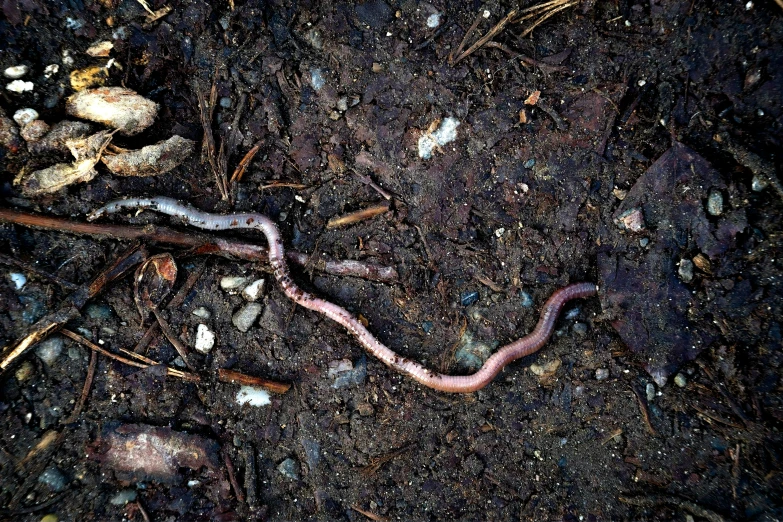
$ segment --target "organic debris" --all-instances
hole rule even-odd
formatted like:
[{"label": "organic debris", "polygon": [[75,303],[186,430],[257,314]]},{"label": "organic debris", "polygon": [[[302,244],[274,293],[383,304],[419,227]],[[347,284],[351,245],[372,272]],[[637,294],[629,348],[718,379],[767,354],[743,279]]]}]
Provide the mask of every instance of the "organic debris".
[{"label": "organic debris", "polygon": [[193,153],[195,146],[194,141],[175,135],[170,138],[152,145],[146,146],[138,150],[121,150],[121,152],[104,154],[101,160],[113,174],[125,176],[149,176],[162,174],[168,172],[178,166],[189,156]]},{"label": "organic debris", "polygon": [[72,116],[104,124],[110,128],[117,129],[121,135],[134,135],[141,132],[153,123],[159,108],[157,104],[143,97],[132,90],[121,87],[107,87],[103,88],[84,90],[69,97],[66,104],[66,112]]}]

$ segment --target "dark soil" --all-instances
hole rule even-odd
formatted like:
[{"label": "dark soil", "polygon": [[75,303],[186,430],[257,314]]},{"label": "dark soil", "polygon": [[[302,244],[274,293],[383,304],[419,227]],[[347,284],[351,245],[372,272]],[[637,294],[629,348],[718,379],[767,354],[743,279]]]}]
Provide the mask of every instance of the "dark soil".
[{"label": "dark soil", "polygon": [[[524,26],[510,25],[493,39],[507,48],[483,47],[452,67],[447,60],[484,9],[473,43],[516,4],[370,0],[361,4],[280,0],[269,2],[154,1],[151,8],[172,7],[171,13],[147,25],[140,3],[129,0],[5,0],[0,21],[0,67],[28,64],[35,91],[19,95],[2,88],[0,106],[8,114],[33,106],[50,125],[63,119],[71,70],[106,62],[83,53],[96,40],[113,40],[115,61],[106,84],[129,87],[161,105],[156,125],[134,138],[116,138],[117,144],[134,149],[178,134],[201,143],[203,133],[195,88],[216,88],[215,141],[226,140],[229,175],[254,143],[261,148],[239,185],[233,207],[221,199],[210,164],[196,154],[168,175],[121,179],[101,168],[99,177],[46,197],[26,199],[12,182],[18,171],[63,160],[0,149],[3,207],[82,220],[89,211],[118,196],[166,195],[214,212],[259,210],[280,223],[286,245],[316,255],[373,262],[398,269],[399,283],[387,284],[293,268],[293,276],[302,286],[366,319],[369,329],[398,353],[449,373],[466,373],[454,350],[464,335],[489,346],[511,342],[535,326],[538,308],[553,291],[569,282],[596,281],[600,297],[569,304],[552,340],[538,353],[509,366],[486,389],[467,395],[448,395],[424,388],[369,357],[345,330],[317,314],[291,306],[263,264],[194,256],[166,245],[149,245],[151,253],[172,251],[180,269],[174,293],[205,263],[183,304],[164,310],[174,331],[192,348],[197,324],[205,322],[218,338],[210,355],[191,354],[200,385],[165,376],[158,367],[140,370],[100,356],[84,410],[75,422],[65,423],[82,393],[91,352],[67,338],[57,359],[46,363],[33,349],[0,378],[0,518],[37,521],[51,513],[63,520],[142,520],[139,503],[152,520],[676,520],[783,520],[783,397],[780,378],[783,257],[783,200],[772,186],[755,192],[751,184],[779,171],[783,121],[783,11],[774,1],[590,0],[560,12],[523,38]],[[91,280],[130,243],[1,224],[0,249],[7,256],[77,285]],[[29,271],[3,263],[0,281],[0,343],[11,345],[41,316],[57,309],[69,291]],[[144,333],[133,298],[132,276],[112,284],[70,325],[111,351],[135,346]],[[238,275],[268,279],[260,319],[244,334],[230,320],[245,300],[220,289],[221,277]],[[263,408],[236,404],[237,386],[216,381],[221,367],[294,385]],[[170,469],[134,471],[134,457],[117,449],[140,433],[165,439],[181,452]],[[386,200],[357,174],[368,177],[394,196],[390,212],[344,228],[326,229],[327,220]],[[426,161],[417,155],[418,137],[447,116],[460,120],[456,138]],[[327,373],[329,364],[346,358],[367,371],[339,388]],[[114,223],[178,225],[176,220],[148,212],[111,218]],[[178,354],[160,334],[144,353],[170,366]],[[636,232],[622,229],[620,218],[640,209],[645,225]],[[718,192],[724,206],[718,215],[706,211],[711,192]],[[122,506],[115,495],[130,488],[137,500]],[[9,273],[26,273],[29,282],[17,290]],[[427,28],[427,17],[442,12],[441,28]],[[44,67],[60,63],[59,73],[45,80]],[[227,461],[232,463],[239,494],[229,483]],[[206,321],[191,313],[202,305],[212,313]],[[534,90],[542,92],[536,105],[524,105]],[[234,234],[261,243],[259,234]],[[264,188],[278,182],[305,186]],[[76,62],[63,64],[65,50]]]}]

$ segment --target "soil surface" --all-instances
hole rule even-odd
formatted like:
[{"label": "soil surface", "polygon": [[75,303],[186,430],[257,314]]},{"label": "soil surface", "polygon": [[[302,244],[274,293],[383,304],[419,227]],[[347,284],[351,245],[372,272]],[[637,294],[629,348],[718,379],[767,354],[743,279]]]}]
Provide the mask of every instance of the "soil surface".
[{"label": "soil surface", "polygon": [[[775,186],[783,142],[783,10],[775,1],[591,0],[566,7],[526,33],[533,19],[506,25],[485,45],[453,64],[464,37],[468,48],[518,6],[513,3],[369,0],[363,3],[155,0],[150,9],[172,8],[152,22],[140,2],[125,0],[5,0],[0,25],[0,67],[27,65],[31,92],[1,91],[0,106],[9,117],[21,108],[33,107],[49,125],[64,120],[71,72],[113,61],[102,81],[131,89],[161,105],[154,126],[133,137],[114,136],[114,144],[133,150],[178,135],[197,141],[197,152],[168,174],[119,178],[99,164],[97,177],[47,196],[25,197],[13,181],[17,174],[66,160],[55,153],[35,154],[26,146],[0,148],[1,207],[82,221],[88,212],[117,197],[170,196],[211,212],[258,211],[279,222],[286,247],[329,259],[368,262],[397,269],[398,281],[385,283],[292,266],[292,276],[301,287],[348,309],[393,351],[443,373],[468,374],[493,350],[532,330],[546,297],[569,282],[596,281],[600,295],[568,304],[549,343],[538,353],[511,364],[486,388],[467,395],[444,394],[422,387],[367,355],[347,330],[316,313],[294,306],[276,284],[268,264],[204,255],[156,242],[146,245],[151,254],[171,251],[179,269],[171,296],[187,285],[183,296],[160,312],[189,351],[198,383],[167,375],[161,365],[141,369],[98,355],[82,412],[73,417],[90,368],[91,349],[59,334],[30,349],[0,377],[0,518],[10,520],[200,520],[709,520],[783,520],[783,396],[781,387],[783,294],[783,198]],[[71,290],[40,272],[77,285],[89,282],[131,246],[131,241],[0,224],[0,344],[10,347],[43,316],[59,309]],[[138,345],[154,318],[139,319],[131,274],[106,286],[66,327],[117,354]],[[205,148],[198,90],[208,102],[212,88],[216,107],[206,121],[230,175],[250,148],[260,147],[229,201],[222,198]],[[263,407],[237,403],[238,385],[218,380],[219,368],[293,384]],[[233,323],[248,299],[221,286],[227,276],[266,281],[247,332]],[[187,371],[171,343],[157,330],[141,352],[153,361]],[[155,224],[189,231],[180,221],[159,214],[125,212],[101,222],[128,225]],[[390,210],[342,227],[326,227],[330,219],[384,203]],[[419,156],[419,143],[443,137],[445,122],[456,124],[456,139],[435,146],[429,159]],[[216,335],[216,344],[206,355],[193,350],[200,323]],[[108,57],[91,57],[85,51],[100,39],[114,43]],[[257,232],[219,234],[264,244]]]}]

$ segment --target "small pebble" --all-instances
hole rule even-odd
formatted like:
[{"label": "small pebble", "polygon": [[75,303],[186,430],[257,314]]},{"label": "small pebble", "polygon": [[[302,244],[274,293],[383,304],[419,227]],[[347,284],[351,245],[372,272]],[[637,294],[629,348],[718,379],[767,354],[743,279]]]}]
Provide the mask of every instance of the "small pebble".
[{"label": "small pebble", "polygon": [[27,283],[27,279],[25,275],[21,273],[10,273],[9,276],[14,285],[16,290],[21,290],[25,285]]},{"label": "small pebble", "polygon": [[615,221],[617,225],[633,232],[639,232],[645,228],[645,224],[643,215],[641,209],[635,208],[623,212]]},{"label": "small pebble", "polygon": [[246,304],[235,313],[232,318],[232,322],[236,328],[242,332],[247,332],[256,320],[263,308],[261,304],[256,302],[250,302]]},{"label": "small pebble", "polygon": [[524,168],[529,169],[530,169],[535,166],[536,162],[537,161],[533,158],[531,158],[524,163]]},{"label": "small pebble", "polygon": [[136,500],[137,496],[137,492],[132,489],[124,489],[119,492],[110,498],[109,502],[113,505],[120,506],[125,505]]},{"label": "small pebble", "polygon": [[50,126],[45,122],[41,120],[34,120],[22,128],[20,134],[25,141],[29,143],[38,141],[46,135],[50,131]]},{"label": "small pebble", "polygon": [[432,321],[424,321],[422,324],[422,329],[425,333],[429,333],[432,329],[433,325]]},{"label": "small pebble", "polygon": [[240,406],[246,404],[258,407],[271,404],[271,398],[269,392],[261,388],[250,386],[241,386],[236,396],[236,401]]},{"label": "small pebble", "polygon": [[355,365],[348,359],[336,361],[329,361],[327,376],[334,379],[332,387],[336,389],[357,384],[361,384],[365,381],[367,373],[367,359],[363,354]]},{"label": "small pebble", "polygon": [[211,315],[211,312],[206,308],[202,306],[195,309],[192,313],[195,316],[205,320],[210,319]]},{"label": "small pebble", "polygon": [[230,97],[221,97],[219,101],[220,106],[223,108],[230,108],[232,105],[232,101]]},{"label": "small pebble", "polygon": [[56,492],[62,491],[66,488],[68,481],[65,476],[57,467],[51,466],[46,469],[38,478],[38,482],[43,484],[49,487],[51,491]]},{"label": "small pebble", "polygon": [[292,480],[299,480],[299,466],[298,462],[291,458],[288,458],[283,461],[277,466],[277,470],[285,477]]},{"label": "small pebble", "polygon": [[441,17],[442,17],[441,13],[434,13],[429,16],[426,23],[428,28],[437,28],[441,23]]},{"label": "small pebble", "polygon": [[685,376],[681,373],[679,373],[674,377],[674,382],[678,387],[683,388],[687,385],[687,380]]},{"label": "small pebble", "polygon": [[201,485],[201,481],[197,480],[190,480],[187,482],[187,486],[191,488],[193,488],[197,487]]},{"label": "small pebble", "polygon": [[479,292],[475,291],[469,291],[467,292],[463,292],[460,299],[463,306],[469,306],[475,303],[479,300]]},{"label": "small pebble", "polygon": [[39,118],[39,113],[35,109],[29,108],[24,108],[16,111],[13,116],[14,121],[21,127],[23,127],[29,123]]},{"label": "small pebble", "polygon": [[541,364],[536,363],[532,364],[529,368],[532,373],[537,376],[542,377],[547,377],[555,373],[560,366],[562,365],[562,361],[559,359],[555,359]]},{"label": "small pebble", "polygon": [[580,322],[575,322],[572,328],[575,334],[579,336],[584,336],[587,332],[588,329],[587,324]]},{"label": "small pebble", "polygon": [[215,334],[204,324],[199,324],[197,328],[195,344],[194,345],[195,350],[203,354],[209,353],[215,344]]},{"label": "small pebble", "polygon": [[654,400],[655,396],[656,388],[655,390],[655,385],[651,383],[647,383],[646,388],[646,397],[648,401],[649,402]]},{"label": "small pebble", "polygon": [[40,522],[59,522],[59,517],[55,514],[51,513],[42,517]]},{"label": "small pebble", "polygon": [[26,75],[29,71],[29,67],[25,65],[18,65],[9,67],[4,70],[4,76],[9,79],[15,80],[21,78]]},{"label": "small pebble", "polygon": [[257,279],[251,283],[242,290],[242,296],[248,301],[256,301],[260,297],[263,292],[265,280],[263,279]]},{"label": "small pebble", "polygon": [[59,65],[57,64],[50,64],[45,67],[44,71],[44,75],[46,79],[47,79],[56,74],[59,72]]},{"label": "small pebble", "polygon": [[609,371],[610,370],[601,368],[596,370],[595,375],[596,380],[600,381],[605,380],[609,377]]},{"label": "small pebble", "polygon": [[707,202],[707,210],[710,215],[714,216],[718,216],[722,214],[723,210],[723,196],[721,192],[717,190],[712,189],[709,194]]},{"label": "small pebble", "polygon": [[343,97],[338,100],[337,104],[337,108],[338,110],[343,112],[347,110],[348,106],[348,101],[347,97]]},{"label": "small pebble", "polygon": [[758,192],[763,191],[768,185],[768,180],[763,176],[758,174],[754,174],[752,181],[752,187],[751,187],[753,191]]},{"label": "small pebble", "polygon": [[94,320],[106,320],[112,318],[112,311],[109,305],[103,304],[91,304],[86,307],[85,312],[88,317]]},{"label": "small pebble", "polygon": [[63,338],[59,336],[53,336],[39,343],[36,349],[36,354],[47,366],[51,366],[61,354],[64,348]]},{"label": "small pebble", "polygon": [[220,281],[220,285],[223,290],[228,292],[233,293],[241,287],[247,285],[251,278],[239,276],[224,276]]},{"label": "small pebble", "polygon": [[688,259],[681,259],[679,265],[678,273],[683,282],[688,283],[692,281],[693,279],[694,266],[692,261]]},{"label": "small pebble", "polygon": [[34,84],[31,82],[26,82],[22,80],[15,80],[6,85],[6,89],[12,92],[21,93],[31,91],[34,89]]},{"label": "small pebble", "polygon": [[521,305],[526,308],[529,308],[533,306],[534,302],[530,294],[523,290],[521,292],[520,290]]},{"label": "small pebble", "polygon": [[15,376],[18,382],[21,383],[26,381],[31,378],[34,373],[34,366],[28,361],[23,361],[20,365],[15,372]]},{"label": "small pebble", "polygon": [[642,247],[646,247],[649,243],[649,238],[641,238],[639,241],[640,246]]}]

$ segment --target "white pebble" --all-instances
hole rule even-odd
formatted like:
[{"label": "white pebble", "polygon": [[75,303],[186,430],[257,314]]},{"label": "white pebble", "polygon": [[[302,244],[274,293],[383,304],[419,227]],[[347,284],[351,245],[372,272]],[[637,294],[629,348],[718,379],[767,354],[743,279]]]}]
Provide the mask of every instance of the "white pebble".
[{"label": "white pebble", "polygon": [[487,19],[491,16],[491,12],[488,10],[484,10],[483,15],[484,18]]},{"label": "white pebble", "polygon": [[29,91],[33,91],[34,86],[32,82],[26,82],[22,80],[15,80],[7,84],[6,89],[12,92],[20,93]]},{"label": "white pebble", "polygon": [[10,280],[14,283],[16,290],[20,290],[26,285],[27,279],[25,275],[21,273],[10,273]]},{"label": "white pebble", "polygon": [[595,373],[595,378],[600,381],[603,380],[607,379],[609,376],[609,369],[605,369],[601,368],[603,369],[597,369]]},{"label": "white pebble", "polygon": [[435,28],[441,25],[441,13],[434,13],[429,16],[426,23],[428,28]]},{"label": "white pebble", "polygon": [[197,351],[204,354],[209,353],[215,344],[215,334],[204,324],[199,324],[197,328],[195,345],[194,346]]},{"label": "white pebble", "polygon": [[209,319],[211,316],[211,312],[206,308],[202,306],[197,308],[193,310],[192,314],[202,319]]},{"label": "white pebble", "polygon": [[271,404],[270,393],[262,389],[250,386],[242,386],[238,392],[236,398],[236,402],[240,405],[248,404],[252,406],[263,406]]},{"label": "white pebble", "polygon": [[678,373],[675,377],[674,382],[678,387],[683,388],[687,385],[687,380],[685,376],[681,373]]},{"label": "white pebble", "polygon": [[244,286],[249,282],[249,278],[240,276],[224,276],[220,281],[220,285],[223,290],[232,293],[236,293],[236,290]]},{"label": "white pebble", "polygon": [[259,298],[263,291],[264,287],[265,279],[258,279],[253,282],[249,285],[244,288],[242,292],[242,296],[248,301],[255,301]]},{"label": "white pebble", "polygon": [[21,78],[26,75],[29,69],[26,65],[18,65],[9,67],[4,70],[4,77],[11,79],[17,79]]},{"label": "white pebble", "polygon": [[59,65],[57,64],[51,64],[46,66],[44,70],[44,76],[47,80],[48,79],[59,72]]},{"label": "white pebble", "polygon": [[23,127],[29,123],[33,121],[38,119],[39,115],[37,111],[31,108],[24,108],[16,111],[13,116],[14,121],[21,127]]}]

